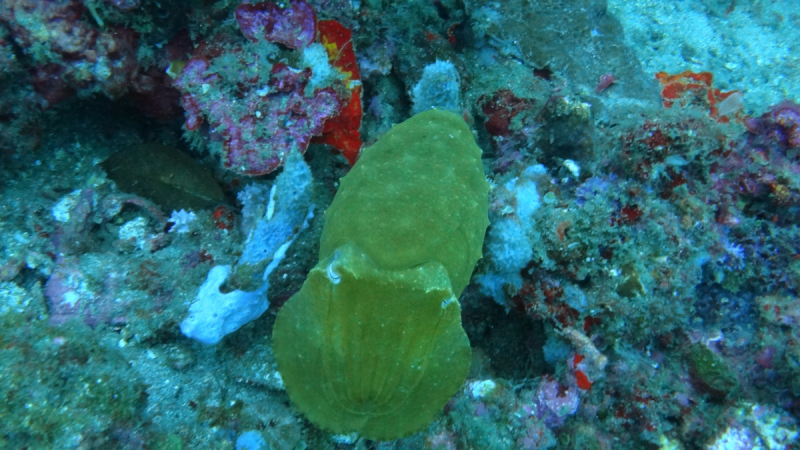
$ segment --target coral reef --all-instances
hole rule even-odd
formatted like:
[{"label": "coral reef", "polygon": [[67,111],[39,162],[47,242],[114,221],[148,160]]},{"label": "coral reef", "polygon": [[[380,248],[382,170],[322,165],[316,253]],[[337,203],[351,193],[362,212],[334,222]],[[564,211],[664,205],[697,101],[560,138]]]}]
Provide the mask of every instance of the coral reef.
[{"label": "coral reef", "polygon": [[33,85],[48,104],[52,105],[76,93],[83,95],[100,92],[111,97],[118,97],[125,93],[139,66],[136,54],[136,43],[135,34],[132,30],[121,27],[102,32],[81,19],[86,7],[80,1],[40,1],[16,0],[3,3],[0,9],[0,21],[7,27],[14,42],[25,51],[33,66]]},{"label": "coral reef", "polygon": [[[318,24],[313,9],[303,0],[295,0],[286,9],[271,3],[243,4],[236,8],[236,20],[243,33],[252,43],[248,44],[231,43],[226,47],[216,43],[208,46],[187,62],[175,80],[175,85],[183,94],[182,103],[187,115],[185,129],[195,132],[207,119],[210,130],[219,136],[221,156],[225,167],[243,174],[258,175],[270,172],[283,163],[291,150],[304,152],[313,138],[334,131],[325,123],[356,107],[358,116],[336,125],[358,129],[360,122],[360,91],[353,82],[358,80],[358,73],[341,64],[340,56],[348,54],[346,49],[336,46],[338,41],[332,39],[332,31],[319,24],[323,44],[313,43]],[[279,60],[282,56],[279,48],[268,43],[278,43],[302,52],[300,69],[296,69]],[[355,144],[334,139],[325,142],[335,146],[342,145],[352,164],[361,145],[356,131]]]},{"label": "coral reef", "polygon": [[[800,9],[796,1],[650,0],[408,0],[160,1],[150,0],[5,0],[0,2],[0,364],[0,448],[183,448],[496,449],[797,448],[800,413],[800,79],[796,47]],[[469,152],[446,152],[456,140]]]}]

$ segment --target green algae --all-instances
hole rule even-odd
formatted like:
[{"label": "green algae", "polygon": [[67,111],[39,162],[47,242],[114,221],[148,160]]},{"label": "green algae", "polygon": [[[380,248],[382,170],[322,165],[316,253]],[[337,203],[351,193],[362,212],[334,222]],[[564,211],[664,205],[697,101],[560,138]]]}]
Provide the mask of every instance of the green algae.
[{"label": "green algae", "polygon": [[458,297],[468,283],[475,264],[480,257],[483,238],[488,222],[488,187],[480,161],[480,151],[464,121],[455,114],[434,110],[421,113],[397,126],[363,154],[350,173],[342,179],[341,186],[328,212],[321,240],[320,259],[299,292],[289,300],[279,312],[273,332],[274,353],[289,396],[298,409],[319,427],[337,433],[357,433],[369,439],[395,439],[418,431],[431,422],[466,379],[472,357],[468,339],[462,327]]}]

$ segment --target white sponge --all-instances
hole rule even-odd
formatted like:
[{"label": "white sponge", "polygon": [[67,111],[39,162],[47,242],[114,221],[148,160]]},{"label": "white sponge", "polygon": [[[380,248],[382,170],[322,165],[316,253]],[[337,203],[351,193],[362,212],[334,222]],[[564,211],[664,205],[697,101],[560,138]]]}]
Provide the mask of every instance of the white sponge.
[{"label": "white sponge", "polygon": [[261,289],[251,292],[236,290],[222,294],[219,289],[231,273],[231,265],[213,267],[198,292],[195,301],[189,308],[189,315],[180,325],[181,332],[186,336],[209,345],[217,344],[224,336],[237,330],[245,324],[261,316],[266,310],[269,304],[266,293],[266,282]]}]

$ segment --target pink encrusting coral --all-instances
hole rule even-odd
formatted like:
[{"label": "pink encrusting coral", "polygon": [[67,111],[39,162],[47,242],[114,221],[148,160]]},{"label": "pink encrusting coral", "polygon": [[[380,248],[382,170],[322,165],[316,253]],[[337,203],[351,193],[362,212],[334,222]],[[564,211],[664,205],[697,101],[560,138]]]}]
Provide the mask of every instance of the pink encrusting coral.
[{"label": "pink encrusting coral", "polygon": [[123,294],[125,285],[124,274],[117,271],[109,271],[101,281],[91,275],[80,265],[79,258],[69,257],[57,258],[56,267],[46,284],[44,293],[48,300],[51,325],[62,325],[71,320],[80,320],[92,327],[102,324],[116,324],[123,323],[127,320],[125,315],[131,303],[127,295]]},{"label": "pink encrusting coral", "polygon": [[[175,81],[175,85],[184,92],[183,105],[186,111],[186,129],[197,130],[206,116],[212,130],[220,135],[223,142],[223,160],[226,167],[237,172],[253,175],[268,173],[277,168],[293,148],[304,152],[312,136],[322,134],[324,122],[335,116],[341,108],[341,100],[332,88],[317,89],[310,98],[303,95],[312,73],[310,69],[297,71],[282,63],[275,64],[272,68],[269,80],[261,80],[241,89],[238,98],[226,93],[223,77],[208,72],[209,62],[201,58],[194,58],[188,62],[182,73]],[[212,90],[214,95],[199,95],[200,90]]]},{"label": "pink encrusting coral", "polygon": [[[150,273],[146,265],[134,270],[125,254],[138,250],[148,254],[161,249],[169,243],[163,231],[166,221],[158,207],[150,201],[140,197],[85,188],[68,193],[55,203],[51,211],[54,227],[50,238],[55,254],[53,271],[44,285],[43,293],[47,300],[51,325],[61,325],[73,319],[81,321],[92,327],[102,324],[124,323],[132,301],[131,289],[135,290],[138,281],[132,281],[135,277]],[[96,235],[96,227],[120,217],[124,209],[138,212],[139,216],[120,226],[113,244],[120,256],[117,262],[100,270],[94,255],[87,251]],[[156,297],[169,296],[166,292],[156,293]]]},{"label": "pink encrusting coral", "polygon": [[[195,132],[207,123],[212,148],[220,155],[225,167],[236,172],[249,175],[259,175],[269,173],[281,165],[291,150],[304,152],[314,137],[341,150],[351,163],[355,161],[361,143],[357,136],[361,118],[360,99],[360,80],[356,67],[345,66],[347,61],[355,61],[350,40],[343,44],[333,39],[341,34],[349,35],[350,31],[338,24],[338,35],[332,36],[330,20],[317,23],[313,9],[303,0],[294,0],[284,8],[272,3],[241,4],[235,13],[241,31],[250,42],[201,43],[173,83],[181,92],[186,118],[185,129]],[[282,45],[292,50],[280,49],[275,43]]]}]

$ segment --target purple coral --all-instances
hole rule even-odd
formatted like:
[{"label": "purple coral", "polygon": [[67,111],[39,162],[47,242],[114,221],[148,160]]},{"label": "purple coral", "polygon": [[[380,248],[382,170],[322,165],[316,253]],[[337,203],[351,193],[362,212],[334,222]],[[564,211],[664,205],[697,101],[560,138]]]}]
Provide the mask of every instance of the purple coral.
[{"label": "purple coral", "polygon": [[45,295],[48,299],[50,314],[50,323],[54,325],[60,325],[75,317],[79,316],[87,303],[91,302],[97,297],[97,293],[90,289],[86,281],[86,277],[77,267],[76,263],[68,259],[59,258],[56,268],[45,285]]},{"label": "purple coral", "polygon": [[316,33],[316,15],[312,7],[303,0],[290,0],[288,7],[281,7],[273,3],[267,2],[252,4],[240,4],[235,11],[235,16],[241,30],[249,40],[255,42],[261,39],[265,39],[270,42],[283,44],[292,49],[300,49],[306,47],[314,41]]},{"label": "purple coral", "polygon": [[556,427],[562,425],[566,417],[573,414],[577,411],[580,401],[577,388],[573,386],[566,386],[562,385],[556,380],[550,377],[545,377],[540,384],[535,395],[536,409],[537,415],[544,418],[545,423],[549,427]]},{"label": "purple coral", "polygon": [[[786,101],[775,106],[767,113],[758,118],[750,118],[744,121],[749,131],[740,142],[729,152],[721,162],[719,169],[713,174],[715,190],[720,193],[723,200],[717,211],[717,222],[726,225],[738,225],[745,210],[747,215],[771,219],[779,223],[800,223],[800,217],[796,208],[800,203],[800,184],[796,181],[800,168],[797,158],[792,149],[800,147],[800,105]],[[740,206],[742,201],[746,202],[744,207]]]},{"label": "purple coral", "polygon": [[800,105],[790,101],[784,101],[773,107],[771,111],[766,113],[758,118],[749,118],[745,120],[745,124],[751,136],[750,142],[756,145],[763,145],[770,141],[774,141],[780,144],[784,148],[795,148],[800,147]]},{"label": "purple coral", "polygon": [[[126,269],[119,270],[109,267],[99,271],[87,254],[77,255],[88,242],[93,225],[104,223],[119,215],[124,205],[137,206],[157,222],[156,230],[162,229],[166,221],[156,205],[142,198],[126,194],[116,194],[102,195],[91,189],[80,189],[64,196],[52,208],[53,219],[57,222],[56,231],[52,237],[54,246],[57,251],[56,266],[45,285],[45,295],[48,300],[51,324],[60,325],[72,319],[78,319],[93,327],[101,323],[122,323],[126,321],[125,313],[131,301],[130,296],[124,293],[130,287],[127,278],[130,271]],[[154,233],[142,233],[139,246],[151,252],[165,246],[165,233]],[[116,244],[122,246],[131,245],[124,240],[138,236],[121,234]],[[140,218],[120,227],[120,231],[140,223],[146,224],[146,219]],[[150,228],[142,227],[146,231]]]},{"label": "purple coral", "polygon": [[124,285],[123,274],[115,271],[108,272],[103,280],[97,280],[87,274],[82,268],[78,259],[69,257],[59,257],[56,262],[56,267],[45,285],[45,295],[48,300],[51,325],[61,325],[73,319],[81,320],[89,326],[94,327],[100,324],[125,323],[126,319],[124,312],[131,302],[121,292]]}]

